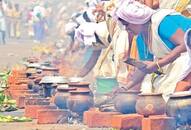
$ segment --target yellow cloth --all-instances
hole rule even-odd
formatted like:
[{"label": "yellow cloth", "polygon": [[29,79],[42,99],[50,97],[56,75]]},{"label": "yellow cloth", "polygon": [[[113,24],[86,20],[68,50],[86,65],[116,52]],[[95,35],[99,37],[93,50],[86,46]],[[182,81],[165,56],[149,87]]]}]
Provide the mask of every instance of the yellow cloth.
[{"label": "yellow cloth", "polygon": [[187,6],[190,2],[190,0],[179,0],[175,8],[175,9],[177,12],[181,12],[185,10]]}]

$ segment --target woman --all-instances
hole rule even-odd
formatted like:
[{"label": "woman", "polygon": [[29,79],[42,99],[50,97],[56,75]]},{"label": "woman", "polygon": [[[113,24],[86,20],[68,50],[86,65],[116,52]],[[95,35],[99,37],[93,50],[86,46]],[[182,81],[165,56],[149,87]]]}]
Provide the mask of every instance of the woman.
[{"label": "woman", "polygon": [[[184,43],[184,36],[187,29],[191,27],[191,20],[177,13],[173,10],[169,10],[165,9],[157,11],[155,11],[148,7],[139,3],[139,2],[131,0],[125,0],[122,4],[116,11],[115,15],[120,22],[125,26],[127,31],[131,32],[138,36],[137,42],[139,54],[141,60],[145,60],[145,64],[148,66],[141,70],[136,70],[133,75],[130,82],[127,84],[126,88],[128,89],[141,82],[144,80],[145,76],[154,72],[159,69],[162,69],[164,74],[157,77],[150,87],[151,88],[153,87],[155,92],[161,92],[166,95],[175,91],[176,83],[182,79],[186,76],[183,72],[185,72],[187,67],[188,57],[187,53],[183,53],[187,50]],[[149,86],[145,86],[146,88],[142,87],[142,92],[148,92],[148,87]]]}]

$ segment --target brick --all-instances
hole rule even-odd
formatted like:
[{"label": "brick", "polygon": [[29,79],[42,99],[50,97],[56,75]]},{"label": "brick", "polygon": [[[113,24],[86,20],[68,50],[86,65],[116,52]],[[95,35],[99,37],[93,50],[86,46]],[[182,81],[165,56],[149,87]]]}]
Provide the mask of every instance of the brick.
[{"label": "brick", "polygon": [[176,89],[174,90],[178,92],[179,91],[189,91],[191,84],[190,82],[186,81],[179,81],[176,85]]},{"label": "brick", "polygon": [[9,88],[11,90],[28,90],[28,85],[26,84],[22,84],[20,85],[10,85]]},{"label": "brick", "polygon": [[16,84],[20,85],[23,84],[28,84],[29,80],[27,79],[18,79],[16,82]]},{"label": "brick", "polygon": [[36,98],[34,97],[39,98],[40,98],[40,95],[36,93],[25,93],[25,97],[30,98]]},{"label": "brick", "polygon": [[90,108],[89,110],[84,112],[83,115],[83,124],[87,125],[88,120],[89,116],[90,115],[92,115],[88,113],[95,112],[99,112],[99,108]]},{"label": "brick", "polygon": [[33,93],[29,90],[8,90],[9,95],[14,99],[16,99],[20,96],[22,96],[26,94]]},{"label": "brick", "polygon": [[49,108],[49,110],[43,109],[45,110],[39,110],[38,113],[37,119],[38,117],[37,123],[40,124],[52,124],[63,123],[67,123],[69,115],[69,111],[65,110],[54,109],[50,110]]},{"label": "brick", "polygon": [[56,109],[56,106],[44,105],[29,105],[25,106],[25,116],[28,117],[36,119],[37,118],[37,114],[38,110],[49,109]]},{"label": "brick", "polygon": [[138,114],[126,114],[122,115],[113,115],[112,118],[112,128],[114,128],[122,130],[127,130],[131,129],[136,130],[141,130],[142,128],[142,122],[143,116]]},{"label": "brick", "polygon": [[143,118],[142,123],[142,130],[175,130],[176,128],[176,122],[174,118],[172,117],[168,117],[164,115],[157,115],[155,116],[151,116],[148,118]]},{"label": "brick", "polygon": [[19,107],[21,109],[25,107],[25,96],[19,96],[21,97],[17,97],[16,101],[16,105],[18,109]]},{"label": "brick", "polygon": [[107,127],[111,127],[112,120],[112,116],[115,115],[121,114],[117,112],[105,112],[93,111],[89,111],[86,116],[84,120],[86,121],[84,122],[88,124],[86,125],[91,128],[97,128],[102,127],[100,128]]},{"label": "brick", "polygon": [[25,101],[25,105],[49,105],[50,103],[49,99],[44,98],[30,97],[28,98],[26,98]]}]

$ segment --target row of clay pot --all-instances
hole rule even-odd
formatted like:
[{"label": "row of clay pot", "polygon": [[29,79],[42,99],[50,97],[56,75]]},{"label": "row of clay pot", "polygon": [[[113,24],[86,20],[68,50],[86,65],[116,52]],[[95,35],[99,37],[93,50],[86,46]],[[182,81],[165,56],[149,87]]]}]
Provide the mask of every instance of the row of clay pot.
[{"label": "row of clay pot", "polygon": [[186,123],[191,124],[191,93],[187,92],[183,92],[180,94],[175,94],[171,96],[167,103],[164,100],[162,96],[163,95],[158,93],[144,94],[140,94],[140,92],[132,91],[128,91],[130,92],[122,92],[117,95],[114,100],[114,102],[116,110],[122,113],[126,114],[133,113],[137,113],[145,116],[146,117],[150,116],[151,115],[160,115],[167,114],[168,116],[175,117],[178,121],[182,123]]}]

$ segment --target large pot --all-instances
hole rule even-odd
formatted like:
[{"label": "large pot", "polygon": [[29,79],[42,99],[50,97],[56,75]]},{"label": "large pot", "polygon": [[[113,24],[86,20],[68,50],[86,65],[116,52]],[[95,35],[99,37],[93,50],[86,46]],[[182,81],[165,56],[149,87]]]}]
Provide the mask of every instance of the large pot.
[{"label": "large pot", "polygon": [[57,107],[61,109],[67,109],[68,107],[67,106],[67,102],[68,98],[70,95],[70,91],[77,89],[75,88],[71,88],[63,87],[63,85],[61,85],[57,87],[57,93],[56,91],[54,102]]},{"label": "large pot", "polygon": [[96,85],[97,87],[96,92],[99,94],[106,94],[112,92],[114,88],[118,86],[118,83],[115,77],[96,77]]},{"label": "large pot", "polygon": [[163,98],[161,93],[151,93],[147,94],[139,94],[138,97],[136,104],[136,111],[137,113],[145,116],[146,117],[150,116],[151,115],[160,115],[165,114],[166,110],[166,104]]},{"label": "large pot", "polygon": [[138,94],[141,92],[137,91],[122,91],[124,92],[119,92],[117,96],[115,97],[114,101],[115,109],[119,112],[123,113],[124,114],[136,113],[136,111],[135,107],[138,96]]},{"label": "large pot", "polygon": [[167,103],[167,115],[173,117],[175,117],[176,118],[178,123],[182,124],[183,123],[191,124],[191,92],[187,91],[188,92],[184,91],[186,92],[178,92],[171,95]]},{"label": "large pot", "polygon": [[90,96],[90,91],[84,91],[80,90],[82,91],[70,91],[70,96],[69,96],[67,104],[69,109],[73,112],[78,113],[80,115],[82,115],[84,111],[86,111],[91,107],[93,106],[93,98],[94,97]]}]

